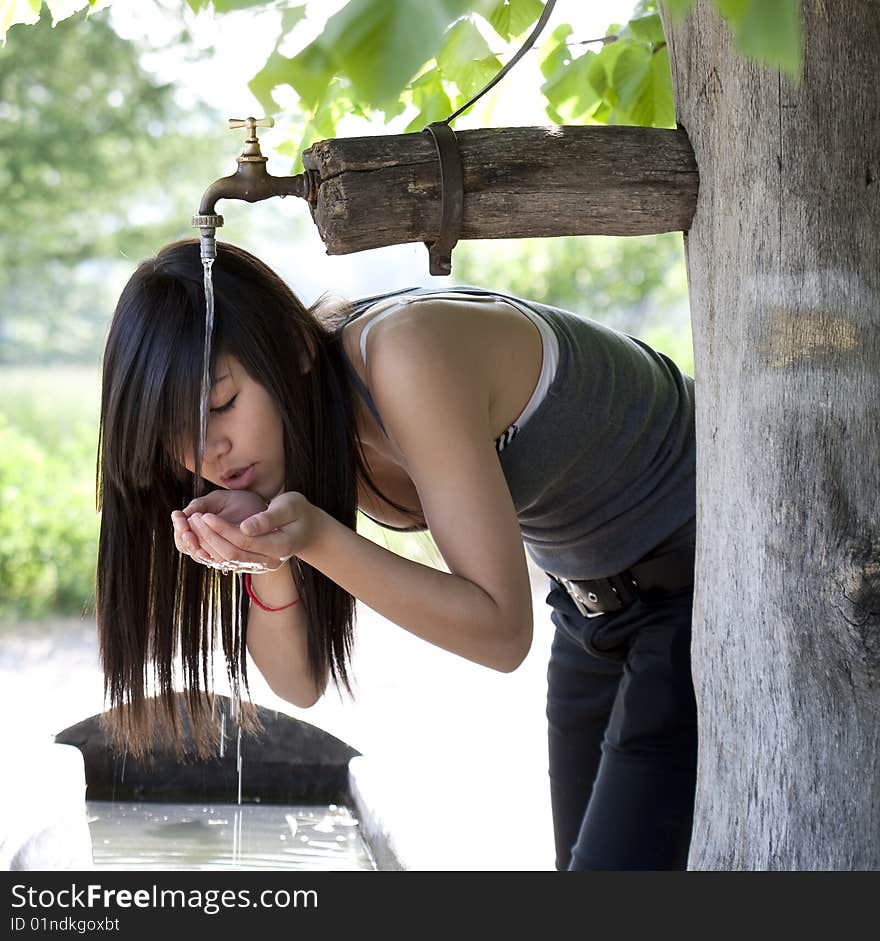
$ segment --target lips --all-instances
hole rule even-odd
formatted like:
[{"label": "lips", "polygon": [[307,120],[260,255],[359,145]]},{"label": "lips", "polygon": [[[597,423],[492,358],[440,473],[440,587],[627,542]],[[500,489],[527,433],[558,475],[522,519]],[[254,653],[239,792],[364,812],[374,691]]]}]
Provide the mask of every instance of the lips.
[{"label": "lips", "polygon": [[229,473],[221,477],[222,485],[229,489],[247,489],[253,480],[255,463],[243,467],[235,468]]}]

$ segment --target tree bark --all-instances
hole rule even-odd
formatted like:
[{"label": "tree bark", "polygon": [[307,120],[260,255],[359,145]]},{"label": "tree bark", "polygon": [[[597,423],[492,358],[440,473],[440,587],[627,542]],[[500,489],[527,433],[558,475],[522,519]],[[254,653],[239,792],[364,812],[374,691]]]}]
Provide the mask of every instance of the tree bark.
[{"label": "tree bark", "polygon": [[664,21],[671,54],[678,119],[690,135],[701,177],[697,212],[685,238],[696,358],[698,462],[698,542],[693,667],[700,717],[700,760],[691,869],[879,869],[880,863],[880,508],[878,493],[880,438],[880,4],[866,0],[804,0],[805,69],[800,87],[739,56],[716,9],[702,0],[681,24]]},{"label": "tree bark", "polygon": [[[698,178],[691,148],[684,131],[636,127],[593,127],[469,129],[457,133],[465,179],[461,238],[511,238],[574,235],[638,235],[683,230],[689,227],[696,204]],[[394,244],[434,240],[440,225],[440,168],[433,141],[421,133],[389,136],[333,139],[316,143],[303,154],[304,166],[320,177],[313,215],[329,254],[342,254]]]}]

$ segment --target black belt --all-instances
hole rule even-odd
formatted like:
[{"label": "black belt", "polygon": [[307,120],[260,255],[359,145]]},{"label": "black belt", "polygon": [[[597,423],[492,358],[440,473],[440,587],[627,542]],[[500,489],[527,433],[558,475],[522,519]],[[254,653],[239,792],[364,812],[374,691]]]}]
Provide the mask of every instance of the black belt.
[{"label": "black belt", "polygon": [[659,600],[666,595],[694,584],[695,547],[684,547],[638,563],[618,574],[594,580],[571,580],[547,572],[569,595],[582,615],[591,618],[623,609],[637,599],[649,603]]}]

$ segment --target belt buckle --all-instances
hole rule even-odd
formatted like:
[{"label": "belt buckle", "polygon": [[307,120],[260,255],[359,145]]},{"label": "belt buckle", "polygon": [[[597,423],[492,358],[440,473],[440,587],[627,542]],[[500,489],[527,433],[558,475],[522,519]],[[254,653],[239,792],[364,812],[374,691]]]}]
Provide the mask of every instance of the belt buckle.
[{"label": "belt buckle", "polygon": [[[579,595],[579,590],[571,580],[557,576],[558,579],[581,614],[583,616],[590,619],[599,617],[604,615],[608,612],[602,611],[591,612],[584,604]],[[591,592],[587,596],[588,600],[592,602],[598,602],[598,596]]]}]

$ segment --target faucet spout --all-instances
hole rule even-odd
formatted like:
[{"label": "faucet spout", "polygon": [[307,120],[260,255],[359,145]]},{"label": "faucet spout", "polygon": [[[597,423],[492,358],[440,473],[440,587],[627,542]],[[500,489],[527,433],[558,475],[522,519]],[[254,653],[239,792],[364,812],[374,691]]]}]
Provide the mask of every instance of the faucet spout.
[{"label": "faucet spout", "polygon": [[216,257],[215,229],[223,225],[223,217],[216,213],[216,203],[222,199],[236,199],[248,202],[256,202],[275,196],[283,197],[292,195],[307,199],[311,204],[315,197],[315,183],[309,175],[311,171],[298,175],[278,177],[268,173],[266,168],[267,158],[262,155],[256,131],[256,127],[273,127],[275,121],[271,118],[258,119],[250,117],[243,119],[229,119],[228,128],[246,127],[249,133],[241,154],[237,159],[238,166],[236,172],[213,182],[203,194],[197,214],[193,216],[192,225],[199,229],[203,259]]},{"label": "faucet spout", "polygon": [[198,215],[210,215],[215,213],[216,203],[221,199],[237,199],[249,202],[256,202],[275,196],[284,196],[293,195],[306,199],[306,173],[283,177],[273,176],[266,171],[265,163],[247,162],[240,162],[237,171],[230,175],[219,179],[210,185],[203,195],[198,210]]}]

